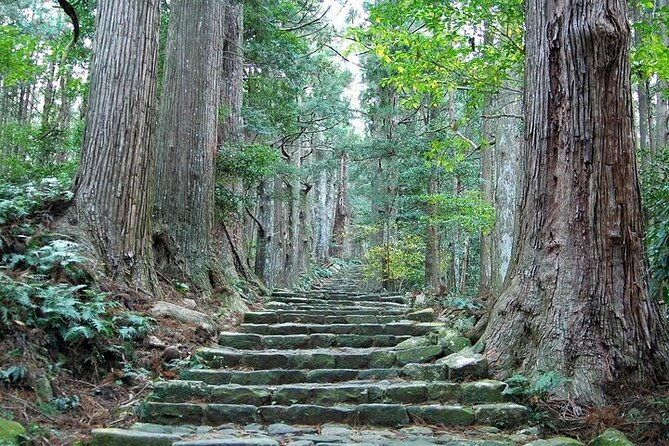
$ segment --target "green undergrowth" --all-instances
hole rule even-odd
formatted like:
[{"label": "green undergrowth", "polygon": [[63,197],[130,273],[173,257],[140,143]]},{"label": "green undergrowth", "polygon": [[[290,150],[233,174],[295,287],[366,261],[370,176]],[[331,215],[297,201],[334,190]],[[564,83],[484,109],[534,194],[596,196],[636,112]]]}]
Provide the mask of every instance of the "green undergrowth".
[{"label": "green undergrowth", "polygon": [[49,224],[65,211],[71,198],[69,184],[52,178],[48,178],[39,182],[20,185],[0,184],[0,341],[7,341],[10,346],[23,346],[23,348],[11,349],[1,359],[0,381],[9,386],[22,386],[29,371],[23,374],[24,363],[45,363],[45,367],[51,367],[55,364],[76,375],[95,373],[100,374],[110,367],[129,358],[135,341],[150,329],[153,320],[137,313],[126,311],[111,295],[100,290],[77,244],[49,231]]}]

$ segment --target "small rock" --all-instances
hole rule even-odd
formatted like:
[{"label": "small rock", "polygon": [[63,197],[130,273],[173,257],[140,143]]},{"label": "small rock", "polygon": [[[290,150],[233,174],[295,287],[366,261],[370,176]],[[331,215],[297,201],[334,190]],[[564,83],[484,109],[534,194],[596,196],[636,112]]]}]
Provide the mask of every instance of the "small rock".
[{"label": "small rock", "polygon": [[204,313],[170,303],[168,302],[158,301],[151,310],[151,315],[158,316],[168,317],[182,322],[196,325],[211,334],[215,333],[217,329],[212,319]]},{"label": "small rock", "polygon": [[166,343],[157,337],[153,335],[149,335],[147,338],[147,343],[149,347],[154,348],[164,348],[166,347]]},{"label": "small rock", "polygon": [[452,328],[446,327],[438,331],[438,339],[437,344],[443,347],[446,355],[458,352],[466,348],[471,347],[471,341],[465,337],[458,331]]},{"label": "small rock", "polygon": [[626,438],[626,436],[621,432],[613,428],[609,428],[602,434],[589,443],[588,446],[634,446],[634,444]]},{"label": "small rock", "polygon": [[414,305],[419,306],[417,307],[423,306],[427,304],[427,298],[425,294],[424,293],[420,293],[416,295],[414,299]]},{"label": "small rock", "polygon": [[427,427],[419,426],[412,426],[400,429],[400,431],[404,434],[418,436],[432,436],[434,433],[432,429]]},{"label": "small rock", "polygon": [[467,338],[463,336],[459,336],[446,339],[438,344],[443,348],[445,354],[449,354],[456,353],[465,349],[471,347],[471,341]]},{"label": "small rock", "polygon": [[208,433],[212,431],[214,429],[210,426],[198,426],[196,429],[195,433],[198,435],[203,435]]},{"label": "small rock", "polygon": [[292,426],[281,423],[274,423],[267,426],[267,430],[268,434],[273,435],[280,435],[293,434],[303,432],[301,429],[296,428]]},{"label": "small rock", "polygon": [[321,434],[327,436],[349,436],[353,434],[352,429],[346,425],[330,424],[326,424],[321,427]]},{"label": "small rock", "polygon": [[178,348],[174,346],[170,346],[166,348],[165,349],[162,356],[164,361],[167,362],[178,359],[181,359],[181,354]]},{"label": "small rock", "polygon": [[264,431],[264,429],[262,425],[257,423],[253,423],[245,426],[243,428],[246,432],[255,433]]},{"label": "small rock", "polygon": [[197,304],[195,300],[188,298],[184,298],[182,301],[184,307],[191,309],[195,309],[197,308]]},{"label": "small rock", "polygon": [[420,322],[431,322],[436,320],[436,314],[433,308],[427,308],[426,309],[420,310],[407,314],[407,319]]},{"label": "small rock", "polygon": [[486,376],[488,371],[487,362],[483,355],[474,352],[469,349],[466,349],[447,356],[436,361],[435,364],[440,365],[445,365],[448,369],[448,379],[480,378]]},{"label": "small rock", "polygon": [[516,432],[516,435],[522,435],[538,437],[540,432],[539,431],[538,427],[527,427]]},{"label": "small rock", "polygon": [[53,391],[50,381],[47,376],[40,376],[35,379],[34,386],[35,392],[39,401],[43,403],[49,403],[54,398]]},{"label": "small rock", "polygon": [[423,347],[428,346],[431,344],[430,340],[426,337],[412,337],[401,342],[394,347],[397,349],[409,349],[419,347]]}]

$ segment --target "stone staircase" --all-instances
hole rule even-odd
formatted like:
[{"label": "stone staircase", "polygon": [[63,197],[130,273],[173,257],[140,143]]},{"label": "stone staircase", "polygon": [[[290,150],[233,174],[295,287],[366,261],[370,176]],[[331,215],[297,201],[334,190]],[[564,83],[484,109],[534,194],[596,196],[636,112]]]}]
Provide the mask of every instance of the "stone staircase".
[{"label": "stone staircase", "polygon": [[364,292],[359,270],[351,267],[308,292],[276,291],[263,310],[246,314],[237,332],[220,333],[218,346],[200,349],[196,354],[201,367],[184,370],[179,380],[156,383],[153,394],[141,410],[141,422],[128,429],[94,429],[92,444],[100,446],[164,446],[248,445],[275,446],[286,444],[297,446],[340,444],[443,444],[463,446],[498,446],[524,444],[533,438],[522,434],[511,435],[503,431],[523,425],[528,415],[526,407],[508,402],[503,392],[506,384],[487,379],[487,368],[482,356],[467,350],[445,356],[447,348],[436,342],[445,325],[436,322],[433,310],[414,310],[397,294]]}]

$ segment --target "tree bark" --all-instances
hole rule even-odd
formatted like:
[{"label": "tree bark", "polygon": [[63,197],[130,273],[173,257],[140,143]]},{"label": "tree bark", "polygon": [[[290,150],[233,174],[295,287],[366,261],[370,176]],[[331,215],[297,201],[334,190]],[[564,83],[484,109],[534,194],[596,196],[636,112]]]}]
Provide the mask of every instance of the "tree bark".
[{"label": "tree bark", "polygon": [[154,195],[152,189],[155,164],[154,138],[156,77],[158,49],[159,1],[125,1],[99,0],[97,8],[97,28],[82,160],[74,185],[74,203],[80,226],[86,230],[112,278],[151,291],[155,284],[151,243],[151,214]]},{"label": "tree bark", "polygon": [[166,267],[177,265],[184,276],[206,295],[210,293],[217,273],[213,244],[214,198],[214,159],[217,149],[217,125],[220,96],[224,11],[224,4],[217,0],[173,0],[171,4],[171,13],[159,118],[159,144],[156,180],[157,196],[156,204],[157,238],[162,241],[164,256],[158,263]]},{"label": "tree bark", "polygon": [[[429,203],[427,206],[427,221],[425,241],[425,285],[434,292],[437,292],[442,284],[441,279],[440,266],[441,262],[440,257],[440,240],[438,226],[436,222],[438,208],[438,204]],[[428,198],[439,193],[439,184],[436,172],[433,172],[428,181],[427,190]]]},{"label": "tree bark", "polygon": [[224,22],[224,33],[222,61],[221,103],[223,107],[224,115],[219,124],[219,144],[241,141],[242,123],[243,75],[244,62],[242,53],[243,25],[243,4],[241,0],[224,0],[225,5]]},{"label": "tree bark", "polygon": [[[495,266],[493,253],[494,245],[493,235],[481,233],[480,238],[479,254],[480,270],[479,289],[478,293],[481,298],[486,299],[491,295],[492,289],[492,277]],[[493,185],[494,181],[493,172],[493,147],[481,149],[481,158],[480,162],[481,168],[481,188],[485,199],[490,203],[494,203],[494,190]]]},{"label": "tree bark", "polygon": [[255,273],[269,289],[274,289],[274,277],[272,269],[272,259],[271,261],[274,229],[274,214],[273,210],[275,201],[272,195],[270,188],[272,179],[264,179],[258,187],[258,200],[260,204],[258,207],[258,220],[254,217],[255,222],[257,227],[256,232],[256,245],[254,269]]},{"label": "tree bark", "polygon": [[512,267],[506,287],[494,304],[484,336],[488,361],[499,371],[517,370],[530,375],[553,370],[571,379],[567,392],[579,401],[605,403],[604,387],[610,384],[638,387],[664,380],[669,369],[667,326],[656,301],[649,299],[643,255],[643,234],[633,135],[627,12],[624,0],[572,2],[568,0],[529,0],[526,8],[526,144],[524,152],[524,178],[518,236],[515,243]]},{"label": "tree bark", "polygon": [[[669,87],[669,83],[662,79],[658,79],[656,86],[655,103],[655,129],[654,154],[658,154],[666,147],[669,129],[669,100],[666,96],[666,92]],[[656,0],[656,8],[660,9],[669,6],[669,0]],[[667,26],[661,26],[660,28],[664,35],[663,42],[665,45],[669,45],[669,37],[667,37]]]},{"label": "tree bark", "polygon": [[348,234],[350,215],[348,203],[348,157],[346,152],[342,152],[339,157],[339,166],[337,178],[337,193],[335,210],[333,224],[333,242],[330,248],[330,256],[340,258],[345,258],[350,249],[348,249]]},{"label": "tree bark", "polygon": [[[336,175],[329,169],[321,169],[316,175],[314,190],[315,200],[313,211],[313,217],[315,236],[314,250],[316,260],[321,263],[325,263],[328,259],[329,255],[329,247],[332,236],[332,230],[334,226],[334,218],[336,203],[336,195],[335,191],[336,185]],[[321,163],[326,156],[320,151],[316,151],[315,155],[317,163]]]},{"label": "tree bark", "polygon": [[[225,0],[224,38],[222,52],[222,67],[221,94],[222,116],[219,120],[218,127],[218,146],[238,147],[242,141],[242,134],[243,122],[242,117],[244,61],[242,51],[243,27],[243,3],[239,0]],[[249,264],[248,256],[244,247],[244,241],[248,239],[245,234],[245,227],[250,219],[245,211],[245,204],[240,199],[240,204],[235,215],[223,223],[229,248],[236,274],[248,281],[257,284],[258,282]],[[243,197],[246,193],[241,180],[231,180],[225,185],[239,197]]]},{"label": "tree bark", "polygon": [[[521,172],[520,160],[522,144],[522,121],[515,116],[522,114],[522,96],[511,89],[503,88],[498,94],[495,100],[500,114],[506,115],[497,119],[494,125],[494,134],[495,144],[492,149],[493,163],[493,202],[496,212],[496,223],[490,236],[492,240],[491,249],[491,274],[490,281],[493,294],[497,295],[501,289],[510,265],[517,217],[516,213],[518,200]],[[523,87],[507,84],[515,89]]]}]

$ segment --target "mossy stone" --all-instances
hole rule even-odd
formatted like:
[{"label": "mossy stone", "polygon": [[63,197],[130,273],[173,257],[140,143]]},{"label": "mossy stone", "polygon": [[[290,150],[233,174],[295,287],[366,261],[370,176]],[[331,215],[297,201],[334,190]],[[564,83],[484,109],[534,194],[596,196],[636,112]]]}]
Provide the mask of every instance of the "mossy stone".
[{"label": "mossy stone", "polygon": [[19,439],[26,437],[26,432],[24,427],[20,424],[14,421],[8,420],[0,417],[0,446],[19,446]]},{"label": "mossy stone", "polygon": [[438,425],[440,424],[450,426],[467,426],[473,424],[475,420],[475,415],[471,409],[456,405],[452,406],[438,405],[428,405],[426,406],[409,406],[408,410],[411,416],[419,419],[428,424]]},{"label": "mossy stone", "polygon": [[469,339],[462,336],[458,336],[456,337],[452,337],[445,340],[443,342],[441,345],[443,349],[445,354],[449,354],[456,353],[463,350],[471,347],[471,342]]},{"label": "mossy stone", "polygon": [[411,313],[407,314],[407,319],[415,321],[424,322],[431,322],[436,320],[436,312],[431,308],[427,308],[421,310],[415,311]]},{"label": "mossy stone", "polygon": [[523,446],[583,446],[583,443],[577,440],[567,437],[556,437],[548,439],[536,440],[526,444]]},{"label": "mossy stone", "polygon": [[483,380],[462,384],[462,402],[467,404],[488,403],[495,403],[504,402],[506,398],[502,393],[506,385],[502,382],[490,380]]},{"label": "mossy stone", "polygon": [[109,428],[103,429],[92,429],[92,435],[91,446],[170,446],[175,442],[181,440],[180,436],[174,435],[134,431],[128,431],[120,429]]},{"label": "mossy stone", "polygon": [[405,365],[411,363],[420,363],[427,362],[442,355],[442,351],[441,347],[435,345],[433,346],[419,347],[408,350],[400,350],[396,352],[396,363],[399,365]]},{"label": "mossy stone", "polygon": [[395,352],[389,351],[373,351],[371,354],[369,365],[370,368],[388,368],[393,366],[395,362],[396,357]]},{"label": "mossy stone", "polygon": [[431,345],[431,340],[427,337],[423,336],[421,337],[412,337],[401,342],[394,347],[397,349],[411,349],[419,347],[425,347]]},{"label": "mossy stone", "polygon": [[625,435],[621,432],[615,429],[610,428],[590,442],[588,446],[634,446],[634,443],[627,439]]}]

